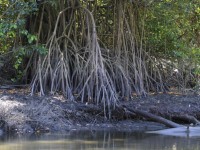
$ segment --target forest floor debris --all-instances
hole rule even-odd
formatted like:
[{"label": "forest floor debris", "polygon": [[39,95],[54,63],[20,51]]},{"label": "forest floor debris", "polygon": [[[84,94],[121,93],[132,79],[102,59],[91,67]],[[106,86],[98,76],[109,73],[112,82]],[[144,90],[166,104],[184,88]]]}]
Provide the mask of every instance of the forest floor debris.
[{"label": "forest floor debris", "polygon": [[[99,105],[99,106],[89,103],[73,102],[65,99],[62,95],[46,96],[41,97],[39,96],[29,96],[27,91],[23,89],[19,90],[13,89],[11,90],[0,90],[0,119],[5,121],[9,125],[10,130],[18,134],[30,134],[34,133],[55,132],[66,132],[70,130],[106,130],[129,131],[134,131],[157,130],[167,128],[163,125],[152,121],[142,117],[135,114],[127,113],[122,110],[114,110],[112,114],[112,120],[106,120],[103,114],[103,107]],[[136,97],[129,101],[124,100],[119,102],[119,105],[123,105],[143,110],[179,123],[187,124],[187,121],[181,119],[175,116],[188,115],[193,116],[198,119],[200,119],[200,96],[196,95],[189,95],[171,94],[153,94],[146,97]]]}]

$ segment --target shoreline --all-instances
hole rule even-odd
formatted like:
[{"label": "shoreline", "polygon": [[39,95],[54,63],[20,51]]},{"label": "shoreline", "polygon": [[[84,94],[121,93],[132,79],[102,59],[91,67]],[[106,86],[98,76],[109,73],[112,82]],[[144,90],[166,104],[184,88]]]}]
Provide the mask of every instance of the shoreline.
[{"label": "shoreline", "polygon": [[[165,129],[168,128],[164,125],[156,122],[151,122],[151,121],[136,115],[122,114],[121,110],[115,110],[112,114],[112,120],[105,120],[104,115],[103,117],[102,107],[91,104],[82,103],[69,101],[65,100],[61,95],[38,97],[40,96],[28,96],[27,93],[23,93],[17,90],[13,93],[4,90],[4,92],[0,91],[0,119],[5,121],[8,127],[4,128],[5,132],[9,130],[9,132],[16,134],[20,134],[24,135],[29,134],[39,134],[51,132],[55,133],[58,132],[67,132],[71,130],[109,130],[134,132],[138,131],[149,131]],[[183,95],[161,94],[156,95],[151,95],[148,97],[142,98],[136,97],[132,100],[128,101],[120,101],[119,103],[124,105],[128,105],[135,108],[150,112],[156,115],[168,118],[168,116],[173,115],[177,115],[186,114],[194,116],[198,119],[200,118],[200,97],[196,95]]]}]

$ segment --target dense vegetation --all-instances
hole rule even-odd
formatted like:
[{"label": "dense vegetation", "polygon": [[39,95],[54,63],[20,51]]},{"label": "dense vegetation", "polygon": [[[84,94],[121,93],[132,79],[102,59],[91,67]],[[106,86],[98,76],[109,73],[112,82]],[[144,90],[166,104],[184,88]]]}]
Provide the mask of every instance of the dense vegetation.
[{"label": "dense vegetation", "polygon": [[115,107],[119,99],[131,99],[134,94],[141,95],[147,95],[150,91],[159,92],[165,92],[171,86],[175,86],[182,90],[189,88],[198,89],[198,77],[200,73],[200,6],[198,0],[164,0],[160,1],[154,0],[39,0],[28,0],[0,0],[0,75],[16,82],[31,83],[31,95],[37,92],[43,95],[49,92],[53,94],[57,92],[62,92],[69,100],[79,100],[83,102],[93,102],[96,104],[104,104],[104,111],[109,117],[111,108]]}]

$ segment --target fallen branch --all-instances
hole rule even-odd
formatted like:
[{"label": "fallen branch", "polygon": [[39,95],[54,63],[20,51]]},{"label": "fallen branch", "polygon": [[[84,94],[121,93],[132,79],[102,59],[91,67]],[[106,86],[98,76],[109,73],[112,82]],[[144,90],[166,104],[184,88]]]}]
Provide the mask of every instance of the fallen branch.
[{"label": "fallen branch", "polygon": [[22,88],[26,88],[30,85],[2,85],[1,87],[0,85],[0,89],[9,89]]},{"label": "fallen branch", "polygon": [[167,126],[167,127],[174,128],[179,127],[183,127],[183,125],[178,124],[174,122],[159,116],[157,116],[148,112],[136,109],[130,108],[126,106],[123,106],[126,112],[126,110],[127,110],[131,112],[146,118],[150,118],[152,120],[163,124]]},{"label": "fallen branch", "polygon": [[195,125],[200,125],[200,121],[197,120],[194,116],[186,115],[177,115],[173,116],[173,119],[179,119],[187,121],[194,124]]}]

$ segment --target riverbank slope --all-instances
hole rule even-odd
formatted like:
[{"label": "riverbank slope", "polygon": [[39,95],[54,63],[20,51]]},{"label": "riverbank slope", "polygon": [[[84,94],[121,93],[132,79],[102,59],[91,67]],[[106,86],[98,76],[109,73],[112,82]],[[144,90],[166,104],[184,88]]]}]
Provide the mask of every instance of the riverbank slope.
[{"label": "riverbank slope", "polygon": [[[166,128],[165,126],[159,123],[152,122],[151,120],[142,117],[130,112],[123,110],[117,109],[112,111],[112,119],[110,120],[105,119],[102,106],[97,106],[93,104],[87,103],[73,102],[65,99],[62,95],[46,96],[42,97],[38,96],[29,96],[27,90],[23,89],[13,89],[9,90],[0,90],[0,122],[5,121],[6,125],[0,123],[0,128],[7,130],[14,133],[21,134],[26,134],[50,132],[66,132],[70,130],[76,130],[80,129],[85,130],[107,130],[132,131],[157,130]],[[135,97],[129,101],[123,100],[119,102],[119,105],[127,106],[141,110],[160,116],[179,123],[187,123],[187,120],[182,119],[180,116],[188,115],[200,119],[200,96],[196,95],[186,95],[174,94],[167,93],[169,94],[153,94],[146,97]]]}]

